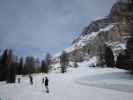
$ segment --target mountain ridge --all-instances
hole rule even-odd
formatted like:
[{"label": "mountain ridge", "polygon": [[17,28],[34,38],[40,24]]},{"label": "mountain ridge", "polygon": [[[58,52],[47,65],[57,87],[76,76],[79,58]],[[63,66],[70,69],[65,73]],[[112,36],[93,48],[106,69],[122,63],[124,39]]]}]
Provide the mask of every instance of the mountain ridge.
[{"label": "mountain ridge", "polygon": [[[80,62],[86,60],[88,60],[94,56],[96,56],[98,61],[100,60],[100,57],[101,53],[103,56],[105,52],[105,45],[106,45],[110,46],[113,51],[114,55],[116,56],[121,52],[126,49],[126,44],[127,40],[130,36],[131,31],[133,27],[132,28],[133,19],[133,15],[132,4],[131,0],[125,1],[127,0],[119,0],[118,2],[113,5],[109,15],[106,16],[92,21],[88,26],[84,28],[79,37],[72,42],[72,46],[63,50],[68,53],[69,57],[69,60],[72,61]],[[61,53],[59,55],[54,58],[59,58],[59,57]]]}]

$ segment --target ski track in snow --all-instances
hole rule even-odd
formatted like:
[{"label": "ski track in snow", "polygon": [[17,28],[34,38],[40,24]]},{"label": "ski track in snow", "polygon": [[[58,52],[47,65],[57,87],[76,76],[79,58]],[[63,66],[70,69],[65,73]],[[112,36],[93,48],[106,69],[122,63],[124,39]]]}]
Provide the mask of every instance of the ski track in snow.
[{"label": "ski track in snow", "polygon": [[68,73],[63,74],[55,72],[49,74],[48,77],[50,81],[49,90],[50,88],[50,92],[48,95],[45,91],[45,89],[44,84],[41,83],[41,79],[45,75],[39,74],[34,75],[34,84],[32,85],[29,84],[29,80],[28,77],[23,77],[20,84],[17,83],[13,84],[7,84],[3,82],[0,82],[0,99],[3,100],[132,100],[133,96],[133,78],[127,72],[126,74],[124,70],[107,68],[93,68],[83,67],[83,64],[82,66],[76,69],[69,69]]}]

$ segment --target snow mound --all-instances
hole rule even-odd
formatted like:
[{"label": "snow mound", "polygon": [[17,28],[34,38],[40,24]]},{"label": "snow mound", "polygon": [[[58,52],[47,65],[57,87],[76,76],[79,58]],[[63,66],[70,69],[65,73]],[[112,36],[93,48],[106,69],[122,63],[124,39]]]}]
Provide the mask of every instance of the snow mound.
[{"label": "snow mound", "polygon": [[89,67],[92,66],[96,66],[97,62],[97,58],[95,56],[91,58],[90,57],[89,61],[86,61],[86,60],[80,63],[79,64],[78,62],[79,66],[84,67],[85,66]]},{"label": "snow mound", "polygon": [[93,21],[96,21],[107,18],[107,16],[102,16],[104,17],[98,16],[100,17],[96,17]]}]

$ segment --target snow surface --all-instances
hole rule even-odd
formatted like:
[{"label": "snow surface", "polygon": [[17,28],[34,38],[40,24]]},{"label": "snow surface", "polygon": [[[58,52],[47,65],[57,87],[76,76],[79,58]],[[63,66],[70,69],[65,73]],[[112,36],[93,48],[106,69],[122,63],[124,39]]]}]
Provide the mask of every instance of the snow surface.
[{"label": "snow surface", "polygon": [[108,44],[106,45],[113,47],[115,51],[116,50],[125,50],[126,48],[126,43],[123,43],[119,41],[115,42],[110,41],[105,43]]},{"label": "snow surface", "polygon": [[92,68],[88,67],[87,62],[77,64],[81,67],[75,68],[69,68],[67,73],[63,74],[55,72],[49,73],[48,77],[50,81],[49,90],[50,88],[50,92],[49,94],[45,92],[45,89],[44,84],[41,83],[42,78],[46,75],[42,74],[35,74],[33,75],[34,83],[33,85],[30,85],[28,76],[18,76],[21,77],[21,82],[19,85],[18,83],[12,84],[7,84],[4,82],[0,82],[0,99],[3,100],[132,100],[133,96],[133,76],[132,76],[126,72],[126,71],[115,68],[114,69],[110,68]]},{"label": "snow surface", "polygon": [[96,17],[93,21],[96,21],[101,20],[107,18],[107,16],[102,16],[104,17],[98,16],[100,17]]}]

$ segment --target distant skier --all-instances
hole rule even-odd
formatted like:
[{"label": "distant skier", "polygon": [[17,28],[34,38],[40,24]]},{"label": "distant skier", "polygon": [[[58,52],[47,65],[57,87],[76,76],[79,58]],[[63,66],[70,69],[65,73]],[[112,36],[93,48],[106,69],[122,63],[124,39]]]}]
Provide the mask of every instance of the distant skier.
[{"label": "distant skier", "polygon": [[19,85],[20,83],[21,78],[19,76],[18,81]]},{"label": "distant skier", "polygon": [[42,84],[44,84],[44,77],[42,80]]},{"label": "distant skier", "polygon": [[48,77],[45,77],[45,84],[46,92],[49,93],[49,89],[48,86],[49,82]]},{"label": "distant skier", "polygon": [[30,83],[32,86],[33,84],[33,79],[32,75],[29,75]]}]

